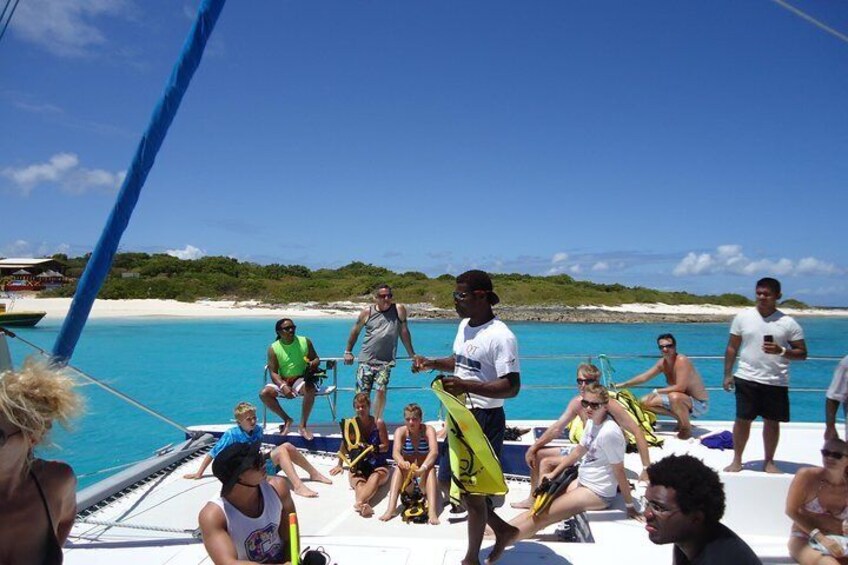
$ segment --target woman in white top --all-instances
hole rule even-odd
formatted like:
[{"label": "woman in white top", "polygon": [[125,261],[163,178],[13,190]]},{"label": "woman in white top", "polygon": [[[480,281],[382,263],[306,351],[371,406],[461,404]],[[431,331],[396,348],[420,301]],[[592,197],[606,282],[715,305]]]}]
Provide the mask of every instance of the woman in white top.
[{"label": "woman in white top", "polygon": [[534,516],[531,511],[525,512],[510,521],[510,530],[496,534],[496,542],[487,560],[491,563],[498,559],[507,546],[530,537],[543,528],[587,510],[600,510],[609,507],[619,488],[624,498],[628,516],[633,519],[640,516],[634,507],[630,486],[627,480],[623,463],[626,444],[622,431],[613,419],[608,416],[609,395],[607,389],[598,383],[593,383],[583,388],[581,403],[587,414],[588,418],[582,440],[559,464],[553,471],[542,475],[541,479],[553,479],[568,467],[580,462],[578,477],[568,487],[565,492],[557,497],[546,510]]}]

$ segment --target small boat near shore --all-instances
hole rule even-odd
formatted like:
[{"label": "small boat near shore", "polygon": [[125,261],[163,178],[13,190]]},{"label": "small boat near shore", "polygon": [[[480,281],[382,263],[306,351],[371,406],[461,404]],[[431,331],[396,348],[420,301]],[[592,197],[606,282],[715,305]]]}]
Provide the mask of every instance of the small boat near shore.
[{"label": "small boat near shore", "polygon": [[7,327],[32,327],[38,324],[46,315],[46,311],[9,311],[5,303],[0,303],[0,326]]}]

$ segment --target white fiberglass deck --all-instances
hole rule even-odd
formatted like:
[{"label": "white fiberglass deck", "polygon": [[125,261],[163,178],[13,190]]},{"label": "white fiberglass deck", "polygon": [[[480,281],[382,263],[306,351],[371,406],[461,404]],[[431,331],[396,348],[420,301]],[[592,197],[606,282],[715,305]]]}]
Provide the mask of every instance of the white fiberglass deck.
[{"label": "white fiberglass deck", "polygon": [[[77,523],[65,551],[66,562],[85,564],[111,563],[186,564],[211,563],[200,541],[189,533],[197,527],[197,515],[201,507],[218,492],[219,483],[211,474],[197,481],[182,479],[184,473],[195,470],[199,462],[197,458],[87,517],[88,519],[142,526],[173,528],[184,532],[174,533]],[[333,485],[308,484],[320,497],[312,499],[295,497],[302,533],[302,546],[323,546],[338,564],[382,563],[414,565],[459,563],[466,548],[466,522],[448,523],[446,511],[439,526],[405,524],[398,517],[385,524],[377,519],[386,509],[387,500],[383,489],[375,498],[375,516],[365,520],[352,510],[353,495],[345,478],[337,477]],[[792,424],[784,427],[778,454],[778,464],[787,474],[769,475],[748,469],[736,474],[720,473],[727,493],[727,512],[723,521],[743,537],[766,563],[791,563],[786,550],[790,523],[783,510],[787,490],[793,474],[800,466],[819,464],[823,427],[819,424]],[[551,528],[535,539],[524,541],[507,550],[500,564],[558,563],[671,562],[671,546],[654,546],[648,539],[642,523],[626,519],[620,498],[616,508],[587,514],[595,543],[566,543],[556,540]],[[679,441],[672,433],[659,431],[666,440],[665,448],[651,448],[652,461],[671,453],[692,453],[714,468],[721,469],[731,460],[731,453],[706,449],[695,440]],[[511,481],[506,503],[497,510],[507,520],[519,512],[510,508],[508,503],[528,496],[529,484],[524,481]],[[745,458],[756,466],[762,462],[761,428],[755,423]],[[325,475],[335,462],[334,458],[316,453],[309,458]],[[636,454],[628,454],[625,463],[632,481],[642,466]],[[727,422],[703,422],[697,433],[730,429]],[[546,422],[514,421],[512,426],[544,426]],[[482,556],[487,555],[492,540],[484,540]],[[198,426],[207,431],[218,426]],[[530,444],[530,433],[521,442]],[[639,485],[637,496],[645,486]]]}]

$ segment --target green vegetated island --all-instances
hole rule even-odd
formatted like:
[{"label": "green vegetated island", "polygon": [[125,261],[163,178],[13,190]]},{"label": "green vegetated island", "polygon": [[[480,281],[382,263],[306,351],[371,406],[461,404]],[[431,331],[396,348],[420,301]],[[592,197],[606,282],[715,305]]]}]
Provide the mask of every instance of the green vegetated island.
[{"label": "green vegetated island", "polygon": [[[437,317],[454,316],[452,298],[455,276],[448,274],[432,277],[413,271],[397,273],[385,268],[356,261],[336,269],[311,269],[301,265],[259,264],[218,256],[210,256],[192,260],[185,260],[164,254],[118,253],[99,295],[99,299],[172,299],[191,302],[202,299],[258,301],[270,307],[284,304],[309,302],[325,305],[349,301],[359,303],[370,301],[370,295],[377,284],[386,283],[393,287],[396,301],[411,305],[412,316]],[[497,307],[500,317],[519,320],[571,321],[659,321],[666,318],[676,321],[687,321],[688,316],[641,314],[576,309],[577,305],[612,306],[631,303],[661,303],[673,305],[705,305],[743,306],[752,304],[751,300],[739,294],[697,295],[684,292],[666,292],[648,288],[578,281],[567,275],[537,276],[513,273],[491,275],[502,303]],[[71,258],[58,253],[52,257],[65,265],[65,275],[73,281],[62,287],[42,292],[40,296],[71,297],[76,289],[76,283],[85,268],[89,255]],[[806,304],[788,299],[783,306],[805,308]],[[711,321],[717,317],[691,316],[699,321]]]}]

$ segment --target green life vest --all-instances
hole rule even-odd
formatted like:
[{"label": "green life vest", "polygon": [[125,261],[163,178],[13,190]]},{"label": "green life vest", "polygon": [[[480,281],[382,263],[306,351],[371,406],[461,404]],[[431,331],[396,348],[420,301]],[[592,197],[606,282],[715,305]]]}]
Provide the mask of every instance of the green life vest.
[{"label": "green life vest", "polygon": [[306,337],[296,336],[296,339],[290,344],[284,344],[279,339],[272,343],[272,348],[277,357],[278,365],[278,374],[284,378],[301,376],[306,372],[307,364],[306,358],[309,350]]},{"label": "green life vest", "polygon": [[[654,432],[656,416],[652,411],[644,410],[636,397],[628,390],[622,390],[609,393],[610,400],[615,400],[621,405],[639,426],[642,430],[648,446],[660,448],[663,444],[663,439],[656,436]],[[567,426],[569,433],[569,438],[572,443],[579,443],[582,438],[584,427],[582,419],[578,416]],[[635,436],[622,427],[629,449],[636,446]]]}]

